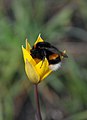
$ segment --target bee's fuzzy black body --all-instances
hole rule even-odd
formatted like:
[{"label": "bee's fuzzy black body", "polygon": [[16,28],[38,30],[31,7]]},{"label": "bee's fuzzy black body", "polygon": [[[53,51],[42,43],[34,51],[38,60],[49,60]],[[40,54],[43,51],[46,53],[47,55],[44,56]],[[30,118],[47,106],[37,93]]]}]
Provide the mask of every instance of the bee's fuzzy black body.
[{"label": "bee's fuzzy black body", "polygon": [[61,62],[61,60],[62,52],[60,51],[55,47],[49,43],[47,42],[39,42],[33,46],[31,50],[31,55],[34,59],[35,58],[45,61],[44,60],[46,57],[49,63],[49,65],[55,65]]}]

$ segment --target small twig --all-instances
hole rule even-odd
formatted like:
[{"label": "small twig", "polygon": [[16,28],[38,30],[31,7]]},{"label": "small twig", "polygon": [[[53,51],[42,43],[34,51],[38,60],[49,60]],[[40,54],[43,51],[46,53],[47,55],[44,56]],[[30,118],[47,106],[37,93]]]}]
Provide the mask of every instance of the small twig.
[{"label": "small twig", "polygon": [[42,120],[40,109],[39,99],[38,90],[38,84],[36,84],[34,85],[35,95],[36,107],[36,117],[35,115],[36,119],[37,120]]}]

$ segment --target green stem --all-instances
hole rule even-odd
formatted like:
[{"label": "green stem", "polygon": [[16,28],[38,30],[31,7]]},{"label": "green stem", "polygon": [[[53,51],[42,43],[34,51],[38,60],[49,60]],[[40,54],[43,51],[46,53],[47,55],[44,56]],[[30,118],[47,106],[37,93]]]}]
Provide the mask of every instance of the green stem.
[{"label": "green stem", "polygon": [[42,120],[40,109],[39,99],[38,88],[38,84],[36,84],[34,85],[35,95],[36,107],[36,120]]}]

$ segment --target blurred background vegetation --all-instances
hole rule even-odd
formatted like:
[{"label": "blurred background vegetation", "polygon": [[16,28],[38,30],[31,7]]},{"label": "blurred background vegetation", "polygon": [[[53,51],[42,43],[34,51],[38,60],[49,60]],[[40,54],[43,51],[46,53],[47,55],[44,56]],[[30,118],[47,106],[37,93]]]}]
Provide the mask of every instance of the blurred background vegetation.
[{"label": "blurred background vegetation", "polygon": [[0,0],[0,120],[35,120],[34,116],[35,112],[34,95],[33,86],[28,80],[24,70],[24,65],[21,48],[21,44],[25,45],[25,39],[28,38],[30,44],[32,45],[36,39],[39,33],[41,33],[42,38],[46,41],[50,42],[54,45],[61,50],[67,49],[68,59],[64,60],[61,69],[55,72],[46,79],[41,83],[39,85],[39,89],[41,109],[43,120],[87,120],[87,1],[85,0],[27,0]]}]

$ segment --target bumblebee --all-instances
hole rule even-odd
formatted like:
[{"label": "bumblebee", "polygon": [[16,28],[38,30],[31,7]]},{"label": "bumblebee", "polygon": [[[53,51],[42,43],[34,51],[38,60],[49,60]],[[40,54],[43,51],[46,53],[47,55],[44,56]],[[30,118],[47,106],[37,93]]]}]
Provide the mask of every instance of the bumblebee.
[{"label": "bumblebee", "polygon": [[48,60],[50,69],[55,70],[56,70],[61,66],[61,62],[62,58],[65,58],[63,57],[67,58],[68,57],[65,52],[66,51],[62,52],[58,49],[52,45],[48,42],[39,42],[33,46],[30,52],[31,52],[31,56],[35,59],[42,60],[42,65],[46,57],[47,59]]}]

